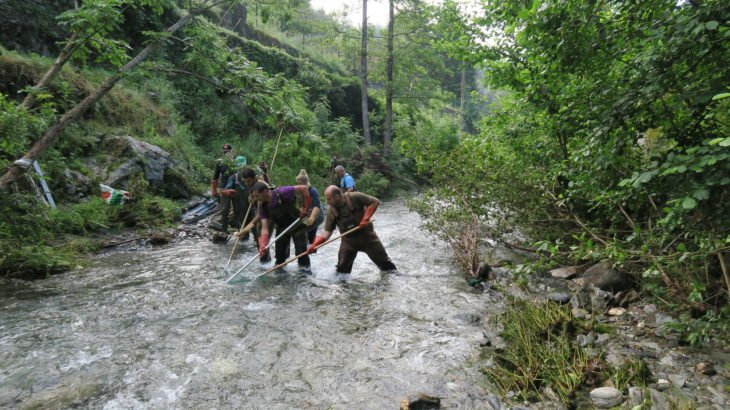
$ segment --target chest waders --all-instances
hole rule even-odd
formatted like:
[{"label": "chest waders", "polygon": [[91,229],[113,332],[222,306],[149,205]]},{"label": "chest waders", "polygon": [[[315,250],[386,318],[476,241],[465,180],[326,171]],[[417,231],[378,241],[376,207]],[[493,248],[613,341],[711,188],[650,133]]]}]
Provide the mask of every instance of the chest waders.
[{"label": "chest waders", "polygon": [[[372,224],[368,224],[368,228],[357,230],[350,235],[342,239],[338,253],[337,272],[351,274],[353,264],[358,252],[366,253],[371,260],[382,270],[386,271],[395,270],[395,267],[374,230]],[[346,232],[353,227],[357,226],[364,215],[364,211],[363,207],[354,208],[348,193],[343,194],[345,201],[345,206],[337,207],[331,207],[331,211],[334,214],[336,223],[340,232]]]},{"label": "chest waders", "polygon": [[[275,247],[275,264],[283,263],[290,255],[290,238],[293,240],[296,253],[299,254],[306,251],[307,247],[306,225],[300,224],[291,231],[281,236],[280,240],[277,240]],[[283,201],[278,191],[274,190],[271,194],[276,196],[278,206],[275,208],[268,208],[268,217],[270,221],[277,226],[276,230],[282,229],[294,222],[298,221],[300,212],[298,208],[295,200],[288,202]],[[298,263],[301,268],[309,268],[310,264],[309,256],[308,255],[298,259]]]}]

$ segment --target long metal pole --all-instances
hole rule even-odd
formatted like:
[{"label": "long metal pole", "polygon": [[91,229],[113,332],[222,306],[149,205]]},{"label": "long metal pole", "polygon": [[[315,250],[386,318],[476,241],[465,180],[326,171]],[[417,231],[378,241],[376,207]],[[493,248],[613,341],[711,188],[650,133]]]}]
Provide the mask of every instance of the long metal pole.
[{"label": "long metal pole", "polygon": [[[298,224],[302,220],[297,219],[288,227],[284,231],[273,238],[265,248],[268,249],[275,244],[276,241],[278,240]],[[237,277],[239,273],[254,261],[259,255],[257,254],[252,259],[239,269],[231,276],[224,283],[228,283],[236,277]]]},{"label": "long metal pole", "polygon": [[[234,244],[231,253],[231,254],[226,265],[224,269],[226,269],[227,270],[230,264],[235,252],[238,243],[240,239],[240,235],[238,235]],[[252,205],[254,201],[250,201],[248,208],[244,217],[244,219],[240,228],[239,227],[239,231],[245,227],[248,216]]]},{"label": "long metal pole", "polygon": [[[300,258],[309,253],[307,251],[293,257],[278,265],[277,265],[263,273],[253,278],[252,281],[273,271],[286,265],[291,262]],[[320,248],[330,243],[340,239],[345,236],[361,228],[357,226],[342,234],[330,239],[327,241],[319,245],[314,248],[315,250]]]}]

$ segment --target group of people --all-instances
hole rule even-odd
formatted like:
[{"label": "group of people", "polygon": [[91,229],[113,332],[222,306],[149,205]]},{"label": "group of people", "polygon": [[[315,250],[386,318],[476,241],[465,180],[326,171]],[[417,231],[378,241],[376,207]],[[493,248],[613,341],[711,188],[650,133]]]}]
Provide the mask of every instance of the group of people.
[{"label": "group of people", "polygon": [[[276,266],[283,263],[290,257],[290,246],[293,241],[296,255],[303,255],[296,260],[302,273],[311,273],[311,263],[309,255],[313,253],[331,237],[335,227],[342,234],[336,269],[338,273],[351,273],[353,264],[358,252],[364,252],[381,270],[390,271],[396,269],[374,229],[371,220],[380,203],[379,199],[357,191],[354,178],[348,174],[342,165],[335,166],[335,172],[339,178],[339,186],[331,185],[324,190],[328,212],[322,206],[319,191],[311,185],[307,172],[302,169],[295,179],[296,184],[273,188],[269,183],[266,164],[262,162],[255,168],[248,166],[245,156],[235,156],[231,145],[224,144],[222,150],[223,155],[217,162],[211,185],[211,195],[220,197],[220,219],[209,226],[214,229],[226,232],[231,224],[240,228],[234,235],[245,239],[251,234],[259,250],[259,258],[262,263],[270,261],[269,243],[275,231],[274,257]],[[317,236],[318,227],[323,224],[323,231]]]}]

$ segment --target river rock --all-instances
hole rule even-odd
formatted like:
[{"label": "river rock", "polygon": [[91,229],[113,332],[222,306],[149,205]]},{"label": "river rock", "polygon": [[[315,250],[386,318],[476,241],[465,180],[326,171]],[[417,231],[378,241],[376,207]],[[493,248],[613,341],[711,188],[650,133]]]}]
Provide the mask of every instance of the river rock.
[{"label": "river rock", "polygon": [[601,409],[609,408],[617,406],[623,401],[622,394],[618,389],[611,387],[601,387],[595,389],[590,392],[590,397],[595,407]]},{"label": "river rock", "polygon": [[601,333],[596,336],[595,344],[596,346],[600,346],[605,344],[609,341],[611,337],[609,334],[605,333]]},{"label": "river rock", "polygon": [[626,312],[627,311],[623,308],[617,307],[619,308],[610,308],[607,313],[608,316],[620,316],[625,314]]},{"label": "river rock", "polygon": [[716,374],[717,373],[715,369],[713,364],[708,362],[701,362],[696,365],[695,370],[700,373],[705,375],[712,376]]},{"label": "river rock", "polygon": [[658,391],[654,389],[649,389],[648,388],[652,404],[651,410],[669,410],[669,405],[666,399],[663,394]]},{"label": "river rock", "polygon": [[657,381],[656,386],[657,390],[661,391],[665,391],[671,387],[671,382],[668,380],[663,378],[659,378]]},{"label": "river rock", "polygon": [[605,260],[590,267],[582,276],[584,287],[590,286],[594,286],[602,290],[614,292],[627,289],[631,286],[631,282],[626,275],[613,268],[612,262]]},{"label": "river rock", "polygon": [[549,272],[553,278],[564,279],[569,279],[573,277],[577,274],[578,270],[578,266],[571,266],[569,267],[565,267],[554,269]]},{"label": "river rock", "polygon": [[546,296],[547,300],[561,304],[566,304],[570,302],[571,298],[570,294],[564,293],[555,292],[553,293],[548,293]]},{"label": "river rock", "polygon": [[671,374],[667,377],[675,387],[680,388],[684,387],[686,383],[687,379],[687,377],[682,375],[676,374]]},{"label": "river rock", "polygon": [[400,406],[400,410],[423,410],[440,409],[440,398],[438,397],[431,396],[421,393],[414,397],[410,397],[401,401]]},{"label": "river rock", "polygon": [[612,297],[612,294],[593,286],[586,286],[576,296],[576,302],[574,304],[584,308],[590,312],[598,312],[602,313],[605,312]]},{"label": "river rock", "polygon": [[645,400],[645,396],[644,389],[640,387],[631,387],[628,389],[629,401],[630,407],[633,408],[639,406],[643,404]]},{"label": "river rock", "polygon": [[64,171],[65,193],[74,196],[87,196],[96,186],[88,177],[80,172],[66,168]]},{"label": "river rock", "polygon": [[653,304],[646,304],[643,309],[646,314],[655,314],[657,310],[656,306]]},{"label": "river rock", "polygon": [[174,169],[175,165],[171,155],[160,147],[136,139],[130,136],[110,136],[104,139],[103,143],[109,154],[112,164],[122,158],[123,162],[111,170],[105,179],[105,184],[122,189],[126,188],[129,181],[134,175],[142,175],[148,183],[151,190],[164,192],[173,198],[189,198],[185,182],[179,177]]}]

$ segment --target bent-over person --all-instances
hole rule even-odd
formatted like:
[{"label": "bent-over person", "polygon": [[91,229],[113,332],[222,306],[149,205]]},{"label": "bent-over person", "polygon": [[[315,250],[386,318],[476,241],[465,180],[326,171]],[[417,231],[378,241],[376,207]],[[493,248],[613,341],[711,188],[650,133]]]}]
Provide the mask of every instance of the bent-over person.
[{"label": "bent-over person", "polygon": [[327,241],[336,226],[342,234],[355,227],[361,228],[346,236],[342,237],[338,255],[337,272],[351,274],[353,264],[358,252],[366,253],[371,260],[382,270],[387,271],[396,269],[374,229],[370,219],[377,209],[380,203],[378,199],[369,195],[358,192],[348,192],[343,194],[342,190],[336,186],[332,185],[325,190],[326,202],[330,205],[324,224],[324,230],[321,236],[317,236],[314,242],[306,251],[311,254],[315,247]]}]

